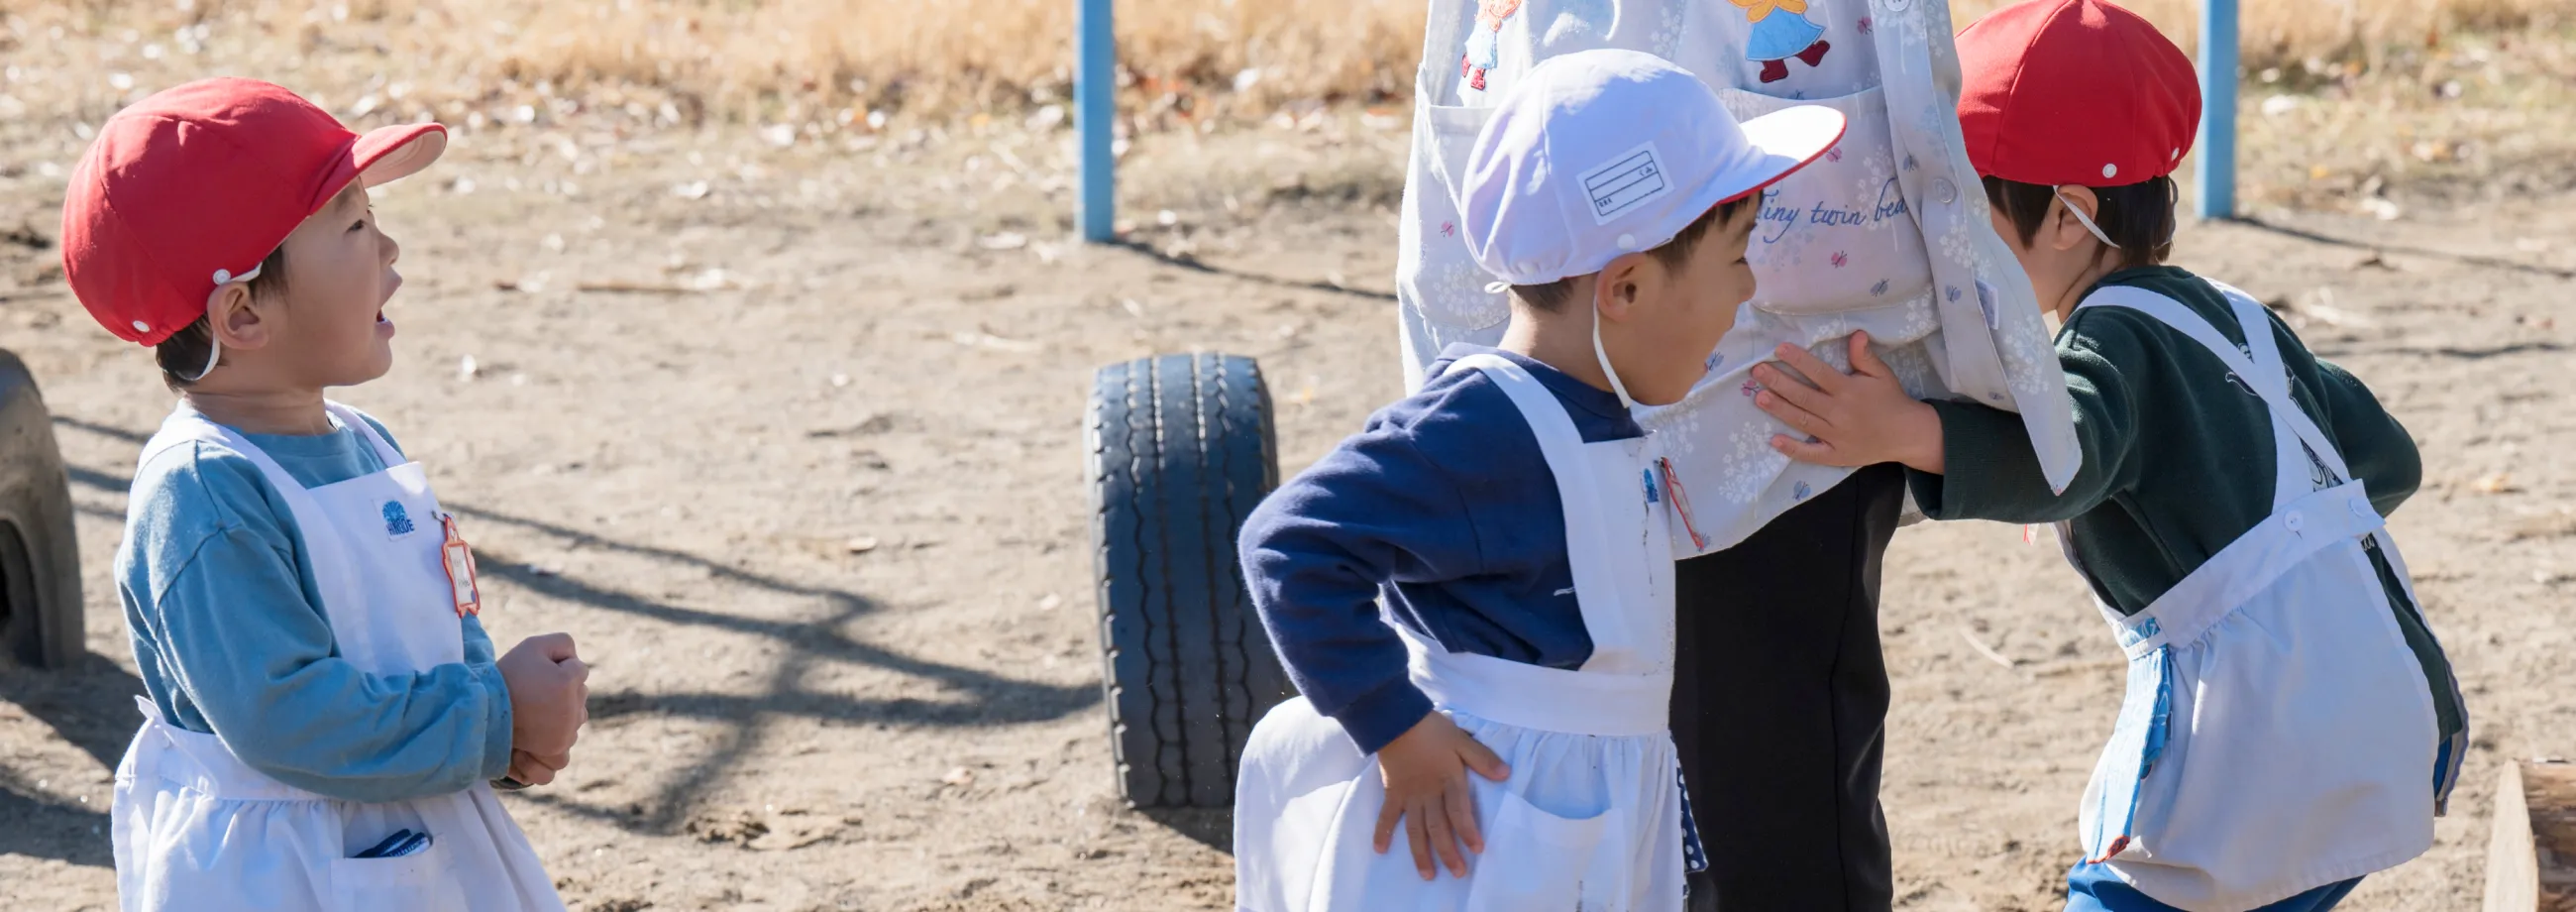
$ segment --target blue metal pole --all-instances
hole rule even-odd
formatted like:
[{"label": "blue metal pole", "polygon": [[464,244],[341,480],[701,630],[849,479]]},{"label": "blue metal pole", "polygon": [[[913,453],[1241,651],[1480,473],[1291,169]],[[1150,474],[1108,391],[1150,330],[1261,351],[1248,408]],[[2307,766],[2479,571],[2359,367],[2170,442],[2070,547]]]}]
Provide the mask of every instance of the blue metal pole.
[{"label": "blue metal pole", "polygon": [[2199,77],[2202,86],[2203,112],[2195,169],[2198,215],[2205,219],[2226,219],[2235,217],[2236,128],[2239,48],[2237,0],[2203,0],[2200,34]]},{"label": "blue metal pole", "polygon": [[1077,0],[1076,124],[1080,135],[1080,229],[1085,240],[1096,243],[1114,241],[1115,187],[1113,145],[1113,122],[1115,117],[1114,44],[1112,25],[1112,0]]}]

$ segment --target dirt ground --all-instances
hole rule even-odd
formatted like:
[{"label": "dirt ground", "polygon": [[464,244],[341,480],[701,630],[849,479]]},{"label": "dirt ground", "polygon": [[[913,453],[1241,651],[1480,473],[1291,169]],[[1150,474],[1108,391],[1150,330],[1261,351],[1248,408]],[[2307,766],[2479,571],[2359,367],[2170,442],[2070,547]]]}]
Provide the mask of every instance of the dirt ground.
[{"label": "dirt ground", "polygon": [[[447,163],[381,196],[378,211],[405,249],[393,375],[341,395],[388,422],[480,546],[495,640],[570,630],[593,665],[593,723],[560,781],[508,799],[575,909],[990,910],[1227,908],[1232,882],[1221,815],[1128,813],[1116,802],[1101,700],[1079,420],[1095,366],[1154,352],[1210,348],[1258,356],[1278,402],[1283,468],[1293,473],[1400,391],[1390,297],[1401,124],[1356,111],[1320,128],[1145,136],[1128,164],[1134,246],[1087,249],[1064,241],[1060,137],[1000,129],[782,149],[735,134],[461,138]],[[2569,408],[2576,230],[2562,154],[2534,153],[2521,170],[2468,183],[2378,182],[2363,194],[2405,206],[2392,221],[2343,205],[2257,207],[2257,221],[2186,226],[2178,261],[2288,303],[2312,346],[2368,380],[2423,444],[2428,484],[2393,522],[2472,704],[2476,749],[2433,853],[2368,882],[2345,908],[2366,912],[2476,908],[2493,780],[2511,758],[2576,754],[2576,632],[2576,411]],[[2119,655],[2044,532],[1966,522],[1904,530],[1888,562],[1882,627],[1896,690],[1884,788],[1903,910],[2051,910],[2074,855],[2074,804],[2117,699]],[[139,689],[109,572],[137,447],[171,404],[144,356],[96,330],[50,268],[62,177],[81,143],[63,124],[0,126],[0,345],[23,355],[45,386],[79,506],[91,656],[68,673],[0,669],[0,907],[31,910],[113,908],[105,809]]]}]

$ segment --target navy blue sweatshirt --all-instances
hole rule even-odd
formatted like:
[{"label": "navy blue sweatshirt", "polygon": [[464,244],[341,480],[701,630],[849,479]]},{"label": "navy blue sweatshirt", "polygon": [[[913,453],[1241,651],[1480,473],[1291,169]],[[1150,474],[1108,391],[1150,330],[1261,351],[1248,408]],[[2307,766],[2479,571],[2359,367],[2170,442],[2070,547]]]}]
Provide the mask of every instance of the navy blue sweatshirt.
[{"label": "navy blue sweatshirt", "polygon": [[1563,511],[1555,482],[1532,431],[1504,390],[1480,370],[1447,371],[1450,362],[1473,353],[1498,353],[1527,369],[1558,398],[1586,443],[1633,438],[1644,434],[1614,395],[1521,355],[1460,343],[1443,350],[1422,390],[1372,415],[1365,428],[1267,498],[1247,520],[1239,542],[1243,571],[1257,609],[1290,677],[1317,711],[1338,721],[1363,751],[1372,754],[1431,712],[1431,702],[1407,679],[1405,646],[1380,617],[1377,600],[1383,596],[1395,620],[1453,651],[1569,670],[1583,665],[1593,650],[1573,593]]}]

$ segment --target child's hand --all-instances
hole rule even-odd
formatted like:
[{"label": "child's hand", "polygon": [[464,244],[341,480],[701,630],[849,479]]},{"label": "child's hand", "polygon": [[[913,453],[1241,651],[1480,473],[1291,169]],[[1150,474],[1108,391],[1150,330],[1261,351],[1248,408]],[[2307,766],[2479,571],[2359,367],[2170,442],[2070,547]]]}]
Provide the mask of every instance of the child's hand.
[{"label": "child's hand", "polygon": [[1507,779],[1510,769],[1492,751],[1456,726],[1446,715],[1435,711],[1380,750],[1377,755],[1387,794],[1375,831],[1374,848],[1380,855],[1389,851],[1398,819],[1403,820],[1418,872],[1425,881],[1436,878],[1434,855],[1457,877],[1466,878],[1468,870],[1458,844],[1480,854],[1484,847],[1465,770],[1472,769],[1491,781]]},{"label": "child's hand", "polygon": [[1904,392],[1890,369],[1869,350],[1866,332],[1848,337],[1853,373],[1844,374],[1799,347],[1783,344],[1777,350],[1778,358],[1812,382],[1801,382],[1771,363],[1755,366],[1752,377],[1765,388],[1754,400],[1767,413],[1814,439],[1803,441],[1787,435],[1773,435],[1772,446],[1793,460],[1847,468],[1894,461],[1928,474],[1944,473],[1943,436],[1937,411]]},{"label": "child's hand", "polygon": [[524,750],[513,749],[509,777],[525,785],[536,786],[549,784],[553,780],[555,772],[569,765],[569,753],[551,756],[539,756]]},{"label": "child's hand", "polygon": [[586,723],[587,667],[578,657],[571,636],[559,632],[524,639],[496,662],[509,692],[513,716],[513,748],[537,757],[566,756],[577,738],[579,727]]}]

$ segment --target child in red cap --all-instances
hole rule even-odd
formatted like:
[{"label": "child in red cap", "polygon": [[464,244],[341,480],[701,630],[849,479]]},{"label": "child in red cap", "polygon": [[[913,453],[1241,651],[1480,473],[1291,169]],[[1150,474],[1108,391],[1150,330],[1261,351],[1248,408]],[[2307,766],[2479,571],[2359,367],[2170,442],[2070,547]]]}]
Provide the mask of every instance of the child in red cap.
[{"label": "child in red cap", "polygon": [[2191,144],[2201,103],[2189,60],[2142,18],[2101,0],[2033,0],[1998,10],[1957,37],[1966,81],[1959,110],[1971,158],[1984,178],[1996,229],[2014,249],[2044,306],[2065,321],[2056,343],[2083,448],[2083,468],[2061,496],[2050,491],[2016,416],[1975,405],[1909,399],[1856,336],[1848,375],[1790,347],[1779,354],[1814,384],[1763,367],[1763,408],[1815,439],[1776,438],[1773,446],[1797,459],[1833,465],[1903,462],[1916,500],[1931,518],[2053,523],[2129,661],[2128,692],[2079,812],[2084,859],[2070,874],[2069,910],[2324,910],[2339,902],[2362,877],[2425,852],[2465,749],[2465,712],[2447,660],[2428,627],[2383,517],[2416,490],[2422,466],[2411,438],[2354,376],[2313,356],[2290,329],[2244,293],[2165,264],[2176,222],[2172,173]]},{"label": "child in red cap", "polygon": [[444,128],[423,123],[354,134],[314,105],[273,84],[218,78],[163,91],[107,120],[67,189],[62,237],[66,278],[91,314],[118,337],[151,347],[180,405],[142,451],[115,569],[141,679],[144,722],[115,774],[112,841],[125,910],[563,909],[532,848],[486,782],[546,783],[566,762],[584,713],[586,671],[565,634],[532,637],[498,659],[479,623],[471,555],[425,480],[375,420],[324,398],[324,388],[369,382],[389,370],[393,329],[382,308],[399,286],[398,247],[375,224],[366,188],[420,171],[444,151]]}]

